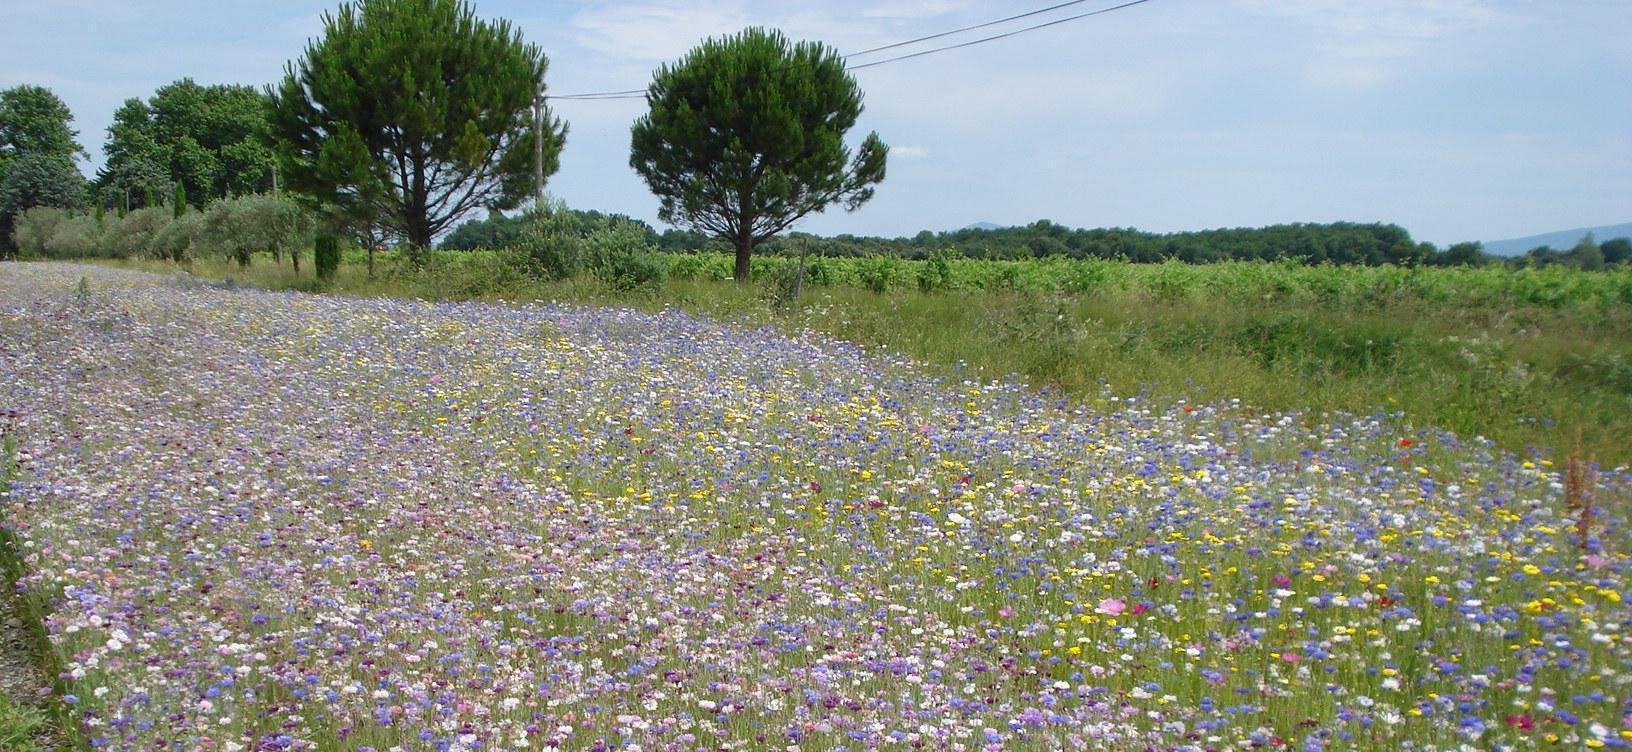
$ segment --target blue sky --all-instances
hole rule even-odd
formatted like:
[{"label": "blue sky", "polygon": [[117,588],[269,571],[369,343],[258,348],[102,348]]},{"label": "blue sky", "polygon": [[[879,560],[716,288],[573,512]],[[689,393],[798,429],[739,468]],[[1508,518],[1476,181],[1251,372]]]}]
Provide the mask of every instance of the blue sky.
[{"label": "blue sky", "polygon": [[[1165,231],[1303,221],[1387,221],[1439,245],[1632,220],[1632,3],[1625,0],[1490,1],[1460,0],[1153,0],[1144,5],[984,45],[855,72],[868,106],[857,131],[876,130],[892,148],[889,175],[872,202],[853,214],[834,209],[797,227],[825,234],[911,235],[920,229],[954,229],[980,220],[1015,225],[1045,217],[1070,226],[1120,226]],[[95,166],[111,114],[121,101],[187,75],[203,83],[268,83],[321,31],[321,13],[338,3],[301,0],[238,2],[48,0],[10,3],[0,13],[0,88],[27,82],[48,86],[68,103]],[[852,51],[1031,10],[1052,3],[927,0],[548,2],[477,0],[478,14],[510,18],[551,57],[551,93],[641,88],[657,64],[679,57],[700,39],[759,24]],[[572,131],[550,191],[574,205],[655,220],[657,202],[627,165],[628,129],[644,102],[557,102]]]}]

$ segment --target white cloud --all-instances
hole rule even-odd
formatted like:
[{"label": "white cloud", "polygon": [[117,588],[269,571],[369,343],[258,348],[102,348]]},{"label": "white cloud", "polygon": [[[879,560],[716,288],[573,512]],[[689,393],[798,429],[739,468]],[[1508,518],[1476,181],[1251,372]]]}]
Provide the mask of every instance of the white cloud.
[{"label": "white cloud", "polygon": [[969,11],[972,5],[967,2],[960,2],[953,0],[895,0],[895,1],[871,4],[860,12],[863,17],[887,19],[922,19]]},{"label": "white cloud", "polygon": [[927,147],[908,145],[890,146],[889,153],[890,157],[907,160],[925,159],[930,155],[930,151]]},{"label": "white cloud", "polygon": [[679,58],[703,39],[737,31],[751,23],[739,5],[719,3],[703,4],[663,0],[635,4],[601,5],[573,16],[570,24],[583,32],[576,40],[586,48],[620,60],[665,61]]},{"label": "white cloud", "polygon": [[1288,24],[1288,37],[1308,52],[1302,64],[1306,78],[1317,85],[1357,89],[1374,87],[1389,82],[1410,69],[1412,62],[1438,44],[1458,36],[1476,33],[1512,20],[1511,16],[1479,0],[1369,0],[1360,4],[1349,0],[1303,0],[1295,3],[1282,0],[1240,0],[1242,11]]}]

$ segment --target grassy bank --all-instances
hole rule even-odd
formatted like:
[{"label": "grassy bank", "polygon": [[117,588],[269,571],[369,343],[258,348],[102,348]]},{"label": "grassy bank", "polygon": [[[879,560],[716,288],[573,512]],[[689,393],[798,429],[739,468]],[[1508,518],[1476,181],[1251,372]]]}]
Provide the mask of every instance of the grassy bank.
[{"label": "grassy bank", "polygon": [[[1249,409],[1403,413],[1408,423],[1486,437],[1513,451],[1570,446],[1579,430],[1583,452],[1611,465],[1632,461],[1632,330],[1632,272],[1590,273],[1561,270],[1309,268],[1256,262],[1204,266],[1042,262],[953,262],[926,285],[930,261],[823,260],[827,284],[807,284],[797,306],[788,306],[768,283],[743,287],[721,278],[725,257],[672,258],[669,280],[658,289],[618,290],[592,279],[544,281],[518,273],[492,254],[439,254],[425,270],[385,256],[370,279],[360,257],[349,257],[329,291],[360,296],[394,295],[427,299],[546,300],[655,309],[672,306],[757,326],[801,329],[905,353],[959,377],[990,379],[1018,373],[1035,384],[1093,398],[1104,387],[1121,396],[1143,392],[1160,401],[1240,399]],[[189,265],[193,275],[272,289],[320,289],[310,275],[259,257],[251,268],[204,260]],[[179,267],[161,262],[123,262],[121,266],[174,273]],[[772,258],[756,267],[756,275],[769,280],[787,260]]]},{"label": "grassy bank", "polygon": [[[31,593],[16,591],[17,582],[25,575],[23,558],[17,547],[15,535],[8,526],[6,502],[18,473],[16,440],[4,427],[0,425],[0,581],[7,589],[8,608],[0,608],[0,618],[16,619],[17,625],[0,624],[0,650],[15,650],[0,666],[8,670],[17,670],[19,662],[32,661],[50,672],[59,666],[45,634],[42,620],[49,606],[45,599]],[[78,727],[64,711],[54,724],[46,711],[10,696],[0,687],[0,749],[12,752],[44,752],[64,744],[58,729]]]}]

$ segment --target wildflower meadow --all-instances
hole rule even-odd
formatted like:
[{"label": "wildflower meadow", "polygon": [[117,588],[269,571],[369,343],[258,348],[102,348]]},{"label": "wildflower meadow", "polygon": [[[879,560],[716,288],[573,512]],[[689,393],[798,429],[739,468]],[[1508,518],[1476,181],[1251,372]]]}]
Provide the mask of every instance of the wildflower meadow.
[{"label": "wildflower meadow", "polygon": [[1616,467],[1566,469],[1562,455],[1513,456],[1483,439],[1407,425],[1398,415],[1260,412],[1242,401],[1178,402],[1054,393],[1021,384],[950,380],[901,357],[823,338],[735,327],[679,311],[366,299],[266,291],[113,269],[36,263],[0,266],[0,416],[10,477],[0,508],[23,594],[38,603],[59,682],[44,689],[87,747],[126,750],[1187,750],[1500,750],[1632,747],[1632,548],[1626,528],[1632,474]]}]

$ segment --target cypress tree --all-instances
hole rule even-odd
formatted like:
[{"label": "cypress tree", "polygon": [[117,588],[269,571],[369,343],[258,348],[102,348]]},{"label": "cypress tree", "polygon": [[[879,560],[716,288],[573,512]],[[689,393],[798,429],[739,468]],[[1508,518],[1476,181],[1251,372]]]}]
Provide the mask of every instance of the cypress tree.
[{"label": "cypress tree", "polygon": [[184,184],[177,182],[175,189],[173,213],[173,217],[178,219],[186,212],[186,193]]},{"label": "cypress tree", "polygon": [[314,246],[315,266],[318,279],[324,281],[332,281],[336,274],[340,260],[340,250],[338,240],[335,236],[321,236],[316,239]]}]

